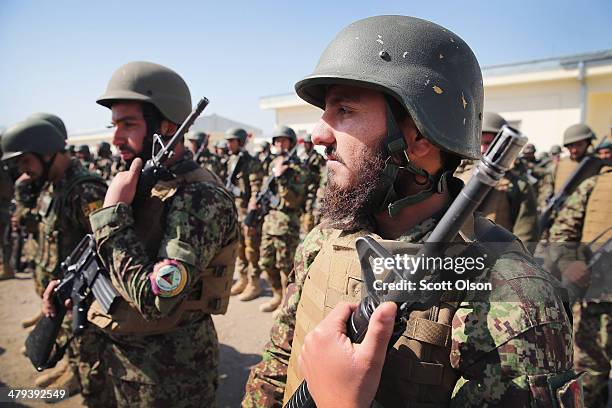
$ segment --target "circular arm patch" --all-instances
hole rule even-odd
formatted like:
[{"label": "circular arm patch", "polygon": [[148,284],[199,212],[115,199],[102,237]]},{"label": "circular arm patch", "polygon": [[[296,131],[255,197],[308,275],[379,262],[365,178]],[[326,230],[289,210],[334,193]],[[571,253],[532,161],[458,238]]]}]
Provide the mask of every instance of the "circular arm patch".
[{"label": "circular arm patch", "polygon": [[187,283],[188,276],[185,266],[175,260],[167,259],[156,264],[150,278],[154,294],[161,297],[173,297],[181,293],[184,289]]}]

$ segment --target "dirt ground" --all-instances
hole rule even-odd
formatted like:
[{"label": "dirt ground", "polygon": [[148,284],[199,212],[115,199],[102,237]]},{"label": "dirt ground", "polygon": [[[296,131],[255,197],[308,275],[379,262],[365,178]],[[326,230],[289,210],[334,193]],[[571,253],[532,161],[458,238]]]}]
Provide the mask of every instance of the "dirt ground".
[{"label": "dirt ground", "polygon": [[[220,385],[217,394],[217,403],[219,407],[238,407],[242,398],[250,367],[259,361],[262,349],[268,338],[272,320],[271,314],[260,313],[257,307],[268,299],[271,294],[268,289],[262,298],[249,302],[242,302],[235,298],[231,299],[227,315],[213,317],[219,338],[220,348],[220,365],[219,369]],[[33,283],[29,275],[19,274],[17,278],[0,282],[0,387],[21,388],[35,388],[36,371],[26,357],[19,353],[28,332],[20,327],[21,320],[33,316],[40,307],[40,301],[34,292]],[[83,406],[80,394],[53,405],[57,407],[78,407]],[[43,404],[29,400],[20,400],[18,404],[13,404],[9,406],[39,406]]]}]

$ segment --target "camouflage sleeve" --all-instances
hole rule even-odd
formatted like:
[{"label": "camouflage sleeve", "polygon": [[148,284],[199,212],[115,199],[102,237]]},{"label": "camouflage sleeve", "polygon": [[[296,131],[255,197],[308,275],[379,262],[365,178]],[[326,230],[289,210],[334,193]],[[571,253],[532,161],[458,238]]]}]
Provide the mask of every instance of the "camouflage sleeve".
[{"label": "camouflage sleeve", "polygon": [[301,208],[304,198],[305,190],[305,182],[302,168],[296,164],[290,164],[288,169],[279,177],[277,179],[278,192],[280,197],[283,202],[283,206],[291,209]]},{"label": "camouflage sleeve", "polygon": [[326,233],[316,226],[298,247],[294,260],[294,267],[288,279],[288,286],[285,303],[270,332],[270,341],[265,345],[261,361],[252,368],[245,387],[245,396],[241,405],[246,408],[273,407],[281,407],[283,398],[287,375],[287,369],[290,357],[296,318],[297,308],[300,300],[303,284],[310,266],[319,252]]},{"label": "camouflage sleeve", "polygon": [[257,194],[260,192],[264,175],[261,163],[258,159],[253,157],[250,161],[249,166],[249,180],[251,191],[251,196],[249,202],[249,204],[253,203],[254,204],[256,200]]},{"label": "camouflage sleeve", "polygon": [[105,183],[86,182],[78,185],[73,188],[67,201],[69,203],[67,210],[71,220],[76,220],[80,228],[85,231],[91,232],[92,230],[89,219],[89,215],[98,209],[102,208],[107,188]]},{"label": "camouflage sleeve", "polygon": [[[131,207],[123,203],[101,209],[92,214],[90,218],[97,242],[99,252],[110,272],[113,283],[121,288],[138,308],[144,318],[150,320],[163,317],[170,313],[190,292],[199,279],[199,272],[206,267],[220,249],[238,238],[237,214],[233,201],[222,188],[213,186],[208,183],[194,183],[178,190],[168,206],[164,234],[157,257],[153,259],[148,257],[142,244],[136,235]],[[156,271],[155,266],[167,262],[178,264],[180,271],[180,290],[170,294],[160,294],[153,284]]]},{"label": "camouflage sleeve", "polygon": [[550,231],[550,242],[579,242],[581,238],[583,223],[588,199],[595,186],[596,181],[596,177],[591,177],[581,183],[575,191],[567,199],[555,219]]},{"label": "camouflage sleeve", "polygon": [[534,243],[539,239],[538,224],[537,199],[533,189],[527,180],[521,179],[516,180],[515,195],[510,199],[511,212],[515,219],[512,232],[525,243]]},{"label": "camouflage sleeve", "polygon": [[[463,302],[454,316],[452,324],[452,343],[450,357],[451,364],[458,372],[459,378],[453,391],[451,407],[505,406],[512,400],[511,406],[535,406],[534,395],[548,392],[548,378],[572,374],[572,329],[562,303],[556,292],[558,283],[548,273],[529,264],[517,256],[497,260],[490,277],[494,288],[487,301]],[[545,390],[537,388],[534,384],[543,384],[547,386]]]},{"label": "camouflage sleeve", "polygon": [[539,209],[544,209],[546,206],[548,201],[552,196],[554,192],[554,178],[552,170],[548,169],[546,173],[542,178],[539,183],[538,192],[538,196],[537,200]]}]

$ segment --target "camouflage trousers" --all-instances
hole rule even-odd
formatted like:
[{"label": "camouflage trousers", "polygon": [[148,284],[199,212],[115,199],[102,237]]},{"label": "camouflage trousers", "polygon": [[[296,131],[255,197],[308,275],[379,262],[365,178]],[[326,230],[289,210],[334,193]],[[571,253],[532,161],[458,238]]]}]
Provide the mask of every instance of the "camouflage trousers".
[{"label": "camouflage trousers", "polygon": [[116,405],[110,382],[107,376],[106,370],[102,356],[106,346],[105,338],[100,332],[93,328],[88,328],[83,335],[74,339],[69,351],[69,361],[72,368],[76,370],[77,377],[81,388],[81,394],[85,404],[89,407],[115,407]]},{"label": "camouflage trousers", "polygon": [[[236,270],[240,275],[244,275],[253,278],[259,278],[261,271],[259,264],[260,256],[261,234],[262,223],[261,222],[254,227],[251,233],[247,233],[245,228],[240,235],[240,239],[237,252],[236,265]],[[242,226],[246,213],[246,209],[239,209],[239,221]]]},{"label": "camouflage trousers", "polygon": [[107,374],[112,387],[112,393],[118,407],[214,407],[216,390],[218,386],[218,340],[212,320],[209,315],[204,315],[196,320],[177,328],[172,332],[155,335],[138,336],[134,335],[110,335],[105,333],[108,343],[103,354],[103,360],[106,364]]},{"label": "camouflage trousers", "polygon": [[278,289],[282,289],[287,278],[292,269],[295,252],[299,242],[299,235],[292,233],[279,236],[264,233],[262,239],[260,250],[261,256],[259,265],[261,269],[267,273],[269,285],[273,288]]},{"label": "camouflage trousers", "polygon": [[576,370],[586,372],[583,378],[583,384],[585,403],[585,407],[605,407],[608,400],[608,383],[611,373],[612,347],[612,302],[582,302],[573,306],[574,324],[574,365]]}]

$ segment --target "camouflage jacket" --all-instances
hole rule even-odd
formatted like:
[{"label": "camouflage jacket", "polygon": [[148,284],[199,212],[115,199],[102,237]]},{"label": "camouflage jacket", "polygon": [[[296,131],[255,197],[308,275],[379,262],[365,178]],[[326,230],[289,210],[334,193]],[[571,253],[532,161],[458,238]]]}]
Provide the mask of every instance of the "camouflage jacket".
[{"label": "camouflage jacket", "polygon": [[[120,287],[146,320],[155,320],[167,316],[183,301],[199,294],[206,283],[202,281],[200,273],[223,248],[238,239],[239,230],[234,202],[225,189],[210,182],[201,181],[180,186],[173,195],[164,202],[164,214],[160,222],[163,237],[154,249],[144,245],[148,238],[138,235],[136,220],[147,216],[133,211],[132,207],[121,203],[99,210],[90,217],[101,258],[107,267],[114,285]],[[167,384],[175,382],[205,387],[217,382],[218,341],[211,316],[201,311],[193,311],[183,319],[178,327],[171,331],[155,335],[118,335],[105,333],[113,347],[107,362],[114,376],[126,381],[148,384]],[[165,294],[157,292],[154,284],[155,280],[156,265],[178,264],[186,274],[186,280],[181,279],[177,293]],[[167,379],[168,367],[173,369],[172,379]],[[214,393],[214,389],[203,390],[203,394]],[[170,170],[174,172],[181,163],[176,163]],[[161,399],[173,397],[162,394]]]},{"label": "camouflage jacket", "polygon": [[59,277],[59,265],[71,252],[84,235],[91,232],[89,216],[92,212],[102,207],[106,191],[106,185],[100,177],[87,171],[78,159],[71,159],[70,165],[60,180],[54,183],[47,183],[42,189],[38,198],[37,211],[40,218],[38,237],[38,251],[35,258],[36,268],[41,270],[55,278]]},{"label": "camouflage jacket", "polygon": [[231,181],[234,191],[229,191],[234,194],[236,206],[239,210],[247,208],[249,203],[254,202],[259,191],[260,191],[263,177],[263,173],[260,162],[254,157],[249,154],[247,150],[243,150],[238,154],[233,154],[228,157],[224,171],[226,179],[222,180],[224,184],[227,183],[227,178],[229,178],[237,163],[239,166],[235,173],[234,177]]},{"label": "camouflage jacket", "polygon": [[[269,235],[281,236],[287,234],[292,234],[299,233],[299,219],[303,204],[305,187],[303,169],[299,163],[290,163],[285,172],[275,179],[274,187],[279,199],[279,205],[270,209],[269,213],[265,215],[262,232]],[[274,162],[272,162],[269,168],[269,173],[268,177],[273,177]],[[282,160],[278,156],[275,160]]]},{"label": "camouflage jacket", "polygon": [[110,158],[102,157],[98,157],[92,165],[91,171],[94,171],[102,177],[105,181],[110,181],[113,175],[114,175],[113,170],[113,160]]},{"label": "camouflage jacket", "polygon": [[[512,406],[534,406],[530,388],[534,379],[538,377],[570,370],[572,366],[572,350],[571,325],[556,292],[551,278],[524,257],[501,257],[489,271],[489,276],[499,284],[490,297],[498,296],[502,300],[487,302],[462,302],[454,317],[452,324],[452,344],[449,359],[458,376],[449,406],[466,407],[501,406],[508,403]],[[281,407],[295,327],[297,310],[305,278],[324,242],[334,231],[315,227],[296,251],[294,270],[289,280],[295,285],[288,290],[286,302],[271,331],[271,337],[264,350],[261,362],[253,367],[246,385],[246,393],[242,405],[246,407]],[[399,240],[414,243],[423,242],[427,235],[436,226],[436,221],[430,218],[406,232]],[[526,293],[536,289],[544,301],[534,302]],[[511,302],[508,293],[515,297]],[[507,279],[511,274],[514,279]]]},{"label": "camouflage jacket", "polygon": [[[608,168],[598,175],[585,179],[567,199],[558,213],[550,230],[549,245],[547,245],[547,265],[556,276],[560,276],[562,271],[573,261],[578,260],[588,262],[591,251],[586,248],[586,242],[582,242],[585,217],[589,200],[599,178],[604,174],[608,177],[612,177],[612,169]],[[603,220],[598,225],[604,234],[600,240],[605,240],[611,233],[605,234],[606,229],[612,227],[612,219]],[[612,296],[609,292],[609,287],[608,292],[604,300],[612,302]]]},{"label": "camouflage jacket", "polygon": [[305,202],[304,209],[307,213],[313,210],[317,197],[317,193],[320,183],[321,175],[325,167],[325,158],[313,149],[308,153],[304,153],[301,158],[302,158],[305,175]]}]

